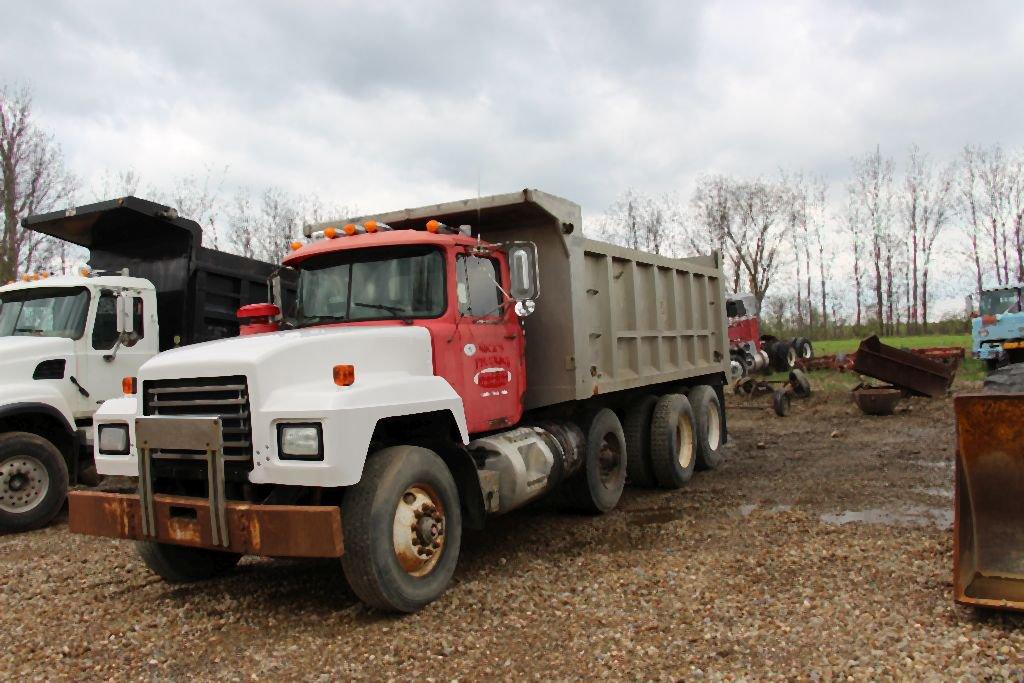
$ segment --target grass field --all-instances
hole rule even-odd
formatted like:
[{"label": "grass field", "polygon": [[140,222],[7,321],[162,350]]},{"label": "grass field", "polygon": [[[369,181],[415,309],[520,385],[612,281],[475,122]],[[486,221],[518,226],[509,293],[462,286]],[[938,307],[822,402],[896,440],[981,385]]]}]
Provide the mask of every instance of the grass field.
[{"label": "grass field", "polygon": [[[971,337],[968,333],[961,335],[921,335],[890,337],[882,337],[881,341],[885,344],[899,348],[917,348],[963,346],[969,352],[971,345]],[[812,340],[815,355],[823,355],[839,353],[848,353],[856,351],[861,339],[850,338],[838,340]]]}]

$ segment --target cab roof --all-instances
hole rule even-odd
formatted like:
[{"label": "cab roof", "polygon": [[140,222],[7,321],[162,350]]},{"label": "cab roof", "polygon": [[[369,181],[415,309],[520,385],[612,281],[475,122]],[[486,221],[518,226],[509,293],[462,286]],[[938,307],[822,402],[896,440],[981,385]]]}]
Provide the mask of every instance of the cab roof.
[{"label": "cab roof", "polygon": [[404,246],[431,245],[441,247],[465,246],[470,247],[477,245],[477,240],[464,234],[438,233],[431,233],[424,230],[398,229],[373,233],[361,233],[353,235],[330,238],[325,237],[304,245],[288,254],[283,260],[284,266],[295,266],[311,257],[326,254],[356,249]]},{"label": "cab roof", "polygon": [[0,287],[0,292],[14,291],[41,288],[87,287],[92,288],[114,287],[138,289],[154,289],[152,283],[147,279],[128,276],[114,275],[102,275],[85,277],[74,275],[58,275],[27,281],[17,281]]}]

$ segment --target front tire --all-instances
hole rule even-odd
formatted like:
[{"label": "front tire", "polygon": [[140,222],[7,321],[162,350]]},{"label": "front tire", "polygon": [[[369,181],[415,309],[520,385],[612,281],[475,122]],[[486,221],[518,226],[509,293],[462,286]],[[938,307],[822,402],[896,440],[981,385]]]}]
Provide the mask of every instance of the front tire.
[{"label": "front tire", "polygon": [[169,583],[188,583],[215,578],[230,572],[242,558],[240,554],[194,547],[143,541],[135,543],[137,553],[149,568]]},{"label": "front tire", "polygon": [[361,480],[346,491],[342,510],[345,552],[342,557],[342,568],[352,589],[365,604],[385,611],[411,613],[434,601],[447,589],[455,570],[460,550],[462,526],[459,494],[454,480],[444,461],[431,450],[413,446],[398,446],[381,449],[367,460]]},{"label": "front tire", "polygon": [[59,513],[67,496],[68,484],[68,470],[62,454],[51,442],[35,434],[24,432],[10,432],[0,436],[0,531],[11,532],[22,532],[44,527]]}]

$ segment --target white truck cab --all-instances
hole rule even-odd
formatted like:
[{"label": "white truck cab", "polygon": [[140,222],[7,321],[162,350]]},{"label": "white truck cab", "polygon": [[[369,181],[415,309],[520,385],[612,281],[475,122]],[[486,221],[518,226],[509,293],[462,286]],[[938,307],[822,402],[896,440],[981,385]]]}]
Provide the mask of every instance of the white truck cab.
[{"label": "white truck cab", "polygon": [[[142,365],[163,350],[185,344],[237,334],[236,308],[267,297],[266,279],[273,265],[202,248],[200,227],[168,207],[132,197],[26,218],[22,226],[90,249],[90,267],[73,276],[27,275],[0,288],[0,531],[24,531],[45,525],[63,508],[69,484],[96,484],[98,477],[92,456],[92,421],[99,404],[123,394],[123,378],[137,376]],[[128,450],[126,434],[123,445],[111,444]]]}]

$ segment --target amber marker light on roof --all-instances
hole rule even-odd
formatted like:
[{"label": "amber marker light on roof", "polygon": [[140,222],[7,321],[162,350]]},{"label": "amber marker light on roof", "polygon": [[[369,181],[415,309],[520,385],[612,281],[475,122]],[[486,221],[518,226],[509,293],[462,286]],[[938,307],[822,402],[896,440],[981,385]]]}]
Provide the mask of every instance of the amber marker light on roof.
[{"label": "amber marker light on roof", "polygon": [[337,229],[333,227],[326,227],[323,232],[325,238],[332,239],[337,238],[338,234]]},{"label": "amber marker light on roof", "polygon": [[296,241],[292,241],[290,245],[291,250],[294,251],[300,249],[302,246],[301,242]]},{"label": "amber marker light on roof", "polygon": [[373,220],[368,220],[363,225],[364,230],[368,233],[376,233],[378,230],[378,226],[377,222]]},{"label": "amber marker light on roof", "polygon": [[343,226],[342,230],[345,234],[349,236],[353,235],[357,233],[357,225],[350,223]]}]

